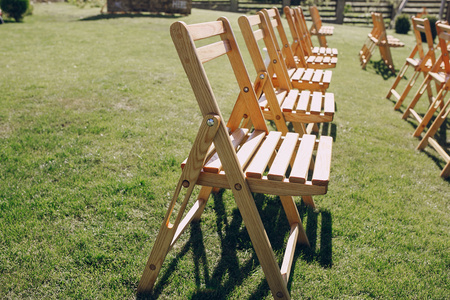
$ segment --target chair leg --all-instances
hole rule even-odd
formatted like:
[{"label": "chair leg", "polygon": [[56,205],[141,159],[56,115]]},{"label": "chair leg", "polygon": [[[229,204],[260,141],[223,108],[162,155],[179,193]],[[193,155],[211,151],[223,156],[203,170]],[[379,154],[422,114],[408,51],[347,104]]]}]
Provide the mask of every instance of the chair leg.
[{"label": "chair leg", "polygon": [[313,207],[311,208],[316,208],[315,203],[312,197],[313,196],[302,196],[302,198],[305,204],[308,206]]},{"label": "chair leg", "polygon": [[[408,106],[403,115],[402,118],[405,119],[409,116],[410,110],[411,109],[415,107],[415,105],[427,89],[427,87],[430,83],[431,79],[429,75],[427,75],[425,79],[422,83],[419,89],[416,93],[412,101],[411,102]],[[402,102],[398,101],[394,107],[395,110],[398,110],[400,108],[403,101]]]},{"label": "chair leg", "polygon": [[398,101],[398,102],[403,103],[410,91],[414,85],[420,74],[420,72],[416,70],[408,82]]},{"label": "chair leg", "polygon": [[[387,99],[391,99],[390,98],[393,93],[392,91],[395,90],[401,80],[404,76],[409,66],[409,65],[406,61],[405,63],[402,67],[393,84],[389,90],[389,91],[386,97]],[[397,100],[398,102],[398,99]]]},{"label": "chair leg", "polygon": [[439,128],[443,124],[450,112],[450,107],[449,109],[450,104],[450,100],[448,100],[445,104],[445,105],[441,110],[439,114],[428,130],[425,134],[423,138],[417,147],[417,150],[423,150],[428,144],[428,140],[434,136]]},{"label": "chair leg", "polygon": [[[201,211],[204,207],[205,200],[200,198],[182,221],[183,215],[191,196],[201,170],[208,151],[212,143],[220,124],[220,117],[213,115],[206,115],[201,126],[177,185],[176,189],[153,247],[137,289],[137,294],[143,294],[150,293],[160,271],[166,255],[180,235],[195,216],[201,215]],[[183,198],[177,215],[173,223],[171,223],[171,216],[179,198]],[[201,194],[202,198],[212,188],[203,188]],[[184,197],[180,196],[183,191]]]},{"label": "chair leg", "polygon": [[440,175],[441,177],[446,178],[450,176],[450,161],[448,161],[446,165],[442,171]]},{"label": "chair leg", "polygon": [[326,37],[322,35],[318,35],[318,38],[320,47],[327,47],[327,44]]},{"label": "chair leg", "polygon": [[233,184],[234,188],[232,189],[237,205],[242,216],[243,221],[246,227],[251,240],[252,244],[262,268],[274,299],[291,299],[287,288],[287,284],[283,278],[278,264],[269,240],[253,198],[249,188],[245,181],[241,183]]},{"label": "chair leg", "polygon": [[310,246],[308,238],[307,238],[305,230],[304,230],[300,216],[294,201],[292,197],[290,196],[280,196],[281,201],[286,215],[290,226],[291,226],[297,223],[299,227],[300,231],[299,234],[298,243],[304,244],[308,246],[309,247]]},{"label": "chair leg", "polygon": [[445,91],[445,92],[441,89],[433,103],[430,106],[419,125],[418,126],[413,134],[414,137],[418,137],[421,134],[432,118],[435,112],[437,111],[438,107],[442,108],[443,100],[447,93],[447,91]]}]

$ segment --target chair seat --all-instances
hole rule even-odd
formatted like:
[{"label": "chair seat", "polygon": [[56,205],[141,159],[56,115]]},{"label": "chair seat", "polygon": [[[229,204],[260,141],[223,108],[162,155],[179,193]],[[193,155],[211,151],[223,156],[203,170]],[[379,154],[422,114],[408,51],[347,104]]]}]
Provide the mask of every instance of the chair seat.
[{"label": "chair seat", "polygon": [[317,31],[314,27],[311,31],[312,36],[313,35],[324,35],[329,36],[333,35],[334,29],[334,27],[332,26],[323,26],[319,29],[318,33]]},{"label": "chair seat", "polygon": [[[296,69],[289,69],[288,72],[292,85],[294,88],[302,90],[312,90],[316,91],[320,90],[325,91],[329,86],[331,81],[332,75],[332,71],[326,71],[319,69],[312,69],[298,68]],[[276,77],[275,80],[275,85],[276,83]]]},{"label": "chair seat", "polygon": [[[290,122],[311,123],[315,123],[332,122],[334,117],[335,109],[334,93],[327,93],[304,91],[300,92],[297,90],[292,90],[288,93],[285,91],[278,91],[277,94],[278,101],[286,121]],[[260,106],[266,119],[271,120],[272,118],[266,97],[263,94],[259,101]]]},{"label": "chair seat", "polygon": [[[315,136],[305,134],[300,139],[298,133],[287,133],[284,138],[281,132],[272,131],[267,135],[262,131],[255,131],[249,134],[247,129],[238,129],[231,134],[233,144],[237,149],[237,157],[242,167],[251,191],[257,193],[297,196],[308,195],[320,195],[326,193],[329,179],[332,149],[332,137],[322,136],[317,140]],[[204,166],[196,184],[221,188],[232,188],[239,189],[239,186],[230,187],[225,171],[217,155],[213,155]],[[315,164],[313,160],[316,148]],[[287,171],[291,165],[290,173]]]},{"label": "chair seat", "polygon": [[309,56],[305,57],[308,67],[317,68],[315,69],[324,68],[332,68],[336,67],[337,62],[339,58],[332,56],[317,56],[311,55],[313,56]]},{"label": "chair seat", "polygon": [[312,53],[315,55],[325,56],[323,55],[330,56],[337,56],[338,54],[338,50],[337,48],[321,47],[313,47],[312,49]]}]

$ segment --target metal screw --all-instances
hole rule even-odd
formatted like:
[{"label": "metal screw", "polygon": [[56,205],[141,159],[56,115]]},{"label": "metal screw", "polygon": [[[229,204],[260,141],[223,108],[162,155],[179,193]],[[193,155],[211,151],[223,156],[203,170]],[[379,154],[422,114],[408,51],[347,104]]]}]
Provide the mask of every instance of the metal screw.
[{"label": "metal screw", "polygon": [[238,191],[242,189],[242,188],[241,184],[238,183],[234,185],[235,189],[238,190]]},{"label": "metal screw", "polygon": [[206,123],[209,127],[215,126],[214,125],[214,119],[211,118],[207,120]]},{"label": "metal screw", "polygon": [[152,264],[149,266],[150,270],[155,270],[156,268],[157,267],[153,264]]},{"label": "metal screw", "polygon": [[265,75],[264,74],[260,74],[259,78],[260,76],[260,79],[264,79],[265,77]]},{"label": "metal screw", "polygon": [[282,292],[277,292],[276,296],[279,298],[283,298],[284,296]]},{"label": "metal screw", "polygon": [[285,48],[288,48],[288,44],[285,44]]},{"label": "metal screw", "polygon": [[276,117],[277,120],[280,120],[281,118],[278,114]]},{"label": "metal screw", "polygon": [[182,183],[182,186],[186,188],[189,187],[190,184],[188,180],[184,180]]},{"label": "metal screw", "polygon": [[247,93],[249,90],[249,88],[248,87],[244,87],[243,91]]},{"label": "metal screw", "polygon": [[274,58],[273,63],[276,64],[277,62],[276,58],[275,60]]}]

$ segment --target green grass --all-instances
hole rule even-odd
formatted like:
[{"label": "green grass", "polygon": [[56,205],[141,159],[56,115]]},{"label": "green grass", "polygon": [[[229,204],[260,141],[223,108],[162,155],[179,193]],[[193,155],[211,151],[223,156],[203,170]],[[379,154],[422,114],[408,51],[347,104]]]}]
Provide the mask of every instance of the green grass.
[{"label": "green grass", "polygon": [[[230,19],[252,77],[254,72],[237,25],[238,14],[197,10],[187,17],[124,15],[105,17],[99,16],[99,9],[81,9],[65,4],[36,4],[33,16],[26,17],[24,23],[1,24],[0,88],[0,298],[64,299],[69,298],[134,298],[136,287],[180,174],[179,165],[188,154],[202,118],[169,35],[170,23],[179,20],[191,23],[215,20],[224,14]],[[415,151],[418,140],[411,137],[417,122],[401,120],[399,112],[393,111],[393,102],[384,98],[394,78],[384,79],[378,68],[379,52],[365,71],[360,68],[357,54],[371,28],[337,25],[328,44],[339,49],[339,64],[334,72],[330,91],[336,93],[337,113],[332,125],[321,128],[334,134],[332,176],[327,195],[315,198],[319,211],[308,210],[297,200],[313,248],[298,249],[289,287],[293,298],[331,298],[448,299],[450,262],[449,255],[449,182],[438,177],[444,162],[433,150]],[[154,294],[161,299],[271,299],[269,290],[230,190],[211,197],[201,221],[185,233],[166,258]],[[265,222],[272,245],[280,259],[288,228],[277,198],[258,195],[255,200]],[[233,74],[214,62],[207,70],[218,73],[212,82],[225,115],[229,114],[237,94],[232,84]],[[400,67],[413,46],[413,36],[399,36],[408,46],[392,50],[396,68]],[[423,114],[426,100],[417,109]]]}]

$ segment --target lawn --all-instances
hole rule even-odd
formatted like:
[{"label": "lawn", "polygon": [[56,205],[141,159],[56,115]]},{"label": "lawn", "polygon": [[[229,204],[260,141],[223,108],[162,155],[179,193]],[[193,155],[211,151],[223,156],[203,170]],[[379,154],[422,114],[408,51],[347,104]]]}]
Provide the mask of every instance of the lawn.
[{"label": "lawn", "polygon": [[[184,17],[145,15],[100,15],[100,8],[79,8],[63,3],[34,5],[34,13],[21,23],[0,24],[0,299],[41,299],[94,298],[133,299],[139,280],[180,174],[180,164],[188,154],[201,120],[201,115],[169,35],[169,25],[178,19],[189,24],[214,20],[223,15],[229,17],[252,77],[254,71],[237,23],[238,14],[194,9],[191,15]],[[366,71],[359,67],[358,52],[371,28],[336,25],[334,35],[328,39],[330,45],[339,49],[339,61],[329,91],[335,94],[337,110],[333,123],[320,129],[330,131],[334,138],[331,178],[328,194],[315,198],[318,209],[313,211],[297,201],[312,247],[298,249],[288,288],[293,299],[405,299],[447,299],[450,288],[450,188],[449,181],[438,177],[444,162],[434,150],[415,151],[419,140],[411,136],[418,123],[412,120],[404,121],[385,96],[394,79],[379,65],[380,55],[376,51]],[[271,299],[271,294],[230,191],[222,191],[210,198],[200,223],[192,225],[168,255],[155,287],[153,298],[166,299]],[[275,251],[281,261],[289,226],[275,197],[256,195],[255,199]],[[224,114],[228,115],[237,96],[232,72],[213,62],[207,69],[217,75],[212,82]],[[399,35],[388,31],[405,42],[406,47],[391,50],[398,70],[414,45],[413,35]],[[425,100],[417,107],[420,114],[425,112]],[[448,131],[440,132],[441,139],[448,139]]]}]

